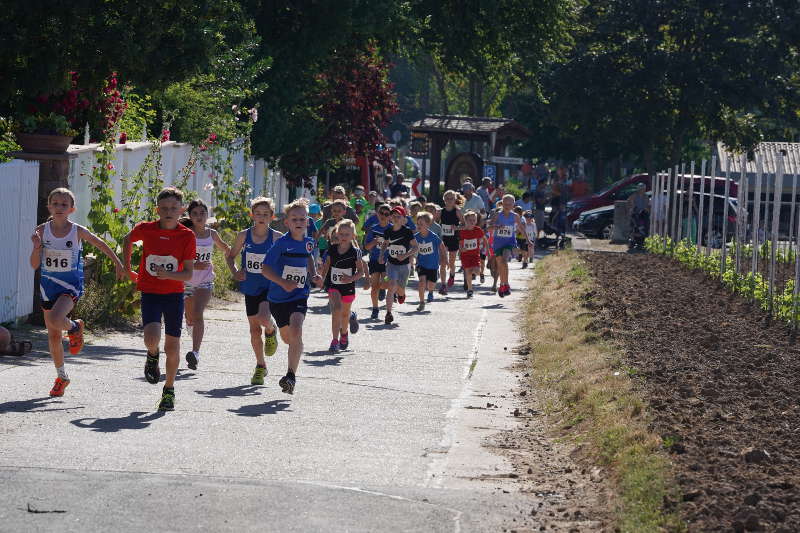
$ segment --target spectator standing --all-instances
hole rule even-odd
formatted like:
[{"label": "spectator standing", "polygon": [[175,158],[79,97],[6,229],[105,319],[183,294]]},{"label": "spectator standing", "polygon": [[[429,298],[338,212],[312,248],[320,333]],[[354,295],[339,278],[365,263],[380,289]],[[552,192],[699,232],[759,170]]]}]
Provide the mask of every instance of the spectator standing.
[{"label": "spectator standing", "polygon": [[474,185],[470,182],[465,182],[462,186],[462,193],[466,200],[463,210],[467,211],[471,210],[484,217],[486,213],[486,208],[484,202],[480,196],[475,193]]},{"label": "spectator standing", "polygon": [[485,177],[482,181],[482,185],[476,190],[476,194],[482,198],[485,207],[490,205],[494,191],[493,184],[491,178]]},{"label": "spectator standing", "polygon": [[[359,219],[358,215],[355,211],[348,203],[348,199],[344,187],[340,185],[338,185],[333,188],[331,196],[333,201],[340,200],[344,201],[346,205],[345,213],[343,218],[352,220],[354,223],[359,224]],[[323,219],[326,220],[332,218],[331,211],[331,204],[323,206]]]},{"label": "spectator standing", "polygon": [[404,175],[399,171],[395,176],[395,181],[390,185],[389,190],[389,195],[391,199],[403,196],[403,194],[408,195],[409,193],[409,188],[404,183]]}]

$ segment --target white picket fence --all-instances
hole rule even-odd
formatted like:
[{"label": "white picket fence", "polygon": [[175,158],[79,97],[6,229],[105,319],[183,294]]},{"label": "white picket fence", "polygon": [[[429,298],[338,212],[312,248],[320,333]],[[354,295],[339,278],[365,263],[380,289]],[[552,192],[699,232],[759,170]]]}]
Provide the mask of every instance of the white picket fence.
[{"label": "white picket fence", "polygon": [[[269,168],[262,159],[246,159],[242,150],[232,154],[234,178],[250,185],[251,197],[262,195],[272,197],[278,207],[288,202],[290,193],[280,172]],[[99,148],[98,143],[87,145],[70,145],[68,152],[77,156],[70,161],[69,188],[76,194],[76,211],[71,218],[76,222],[85,226],[88,222],[88,216],[92,195],[90,180],[92,168],[96,163],[95,153]],[[116,172],[112,184],[115,200],[119,201],[124,187],[123,179],[133,176],[138,172],[145,161],[151,149],[151,144],[147,142],[130,142],[116,146],[116,153],[113,163]],[[191,144],[169,141],[161,144],[162,167],[163,179],[166,185],[171,185],[176,181],[189,160],[192,150]],[[198,162],[195,166],[189,180],[189,188],[195,191],[211,208],[211,215],[215,205],[212,191],[207,188],[211,183],[212,170],[209,164],[205,167]],[[304,195],[304,190],[296,190],[295,195],[300,196]]]},{"label": "white picket fence", "polygon": [[0,165],[0,190],[2,190],[3,206],[0,210],[0,248],[2,255],[0,262],[0,322],[12,322],[31,313],[33,308],[34,272],[29,263],[32,246],[30,238],[36,225],[37,213],[37,200],[39,176],[39,163],[15,160]]}]

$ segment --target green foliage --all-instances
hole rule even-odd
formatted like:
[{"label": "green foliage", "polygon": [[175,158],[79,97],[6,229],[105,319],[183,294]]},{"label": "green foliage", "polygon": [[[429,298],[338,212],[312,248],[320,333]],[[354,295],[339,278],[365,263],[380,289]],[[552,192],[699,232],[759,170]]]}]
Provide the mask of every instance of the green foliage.
[{"label": "green foliage", "polygon": [[42,133],[59,135],[73,137],[78,134],[77,130],[73,129],[65,116],[52,112],[47,114],[41,113],[26,115],[20,120],[20,130],[25,133]]},{"label": "green foliage", "polygon": [[123,93],[123,98],[128,106],[119,122],[119,131],[127,134],[129,140],[136,141],[141,140],[141,136],[146,132],[146,125],[155,125],[157,116],[152,97],[148,94],[140,94],[139,91],[131,87],[127,87]]},{"label": "green foliage", "polygon": [[523,184],[517,179],[512,178],[505,181],[503,185],[505,189],[506,193],[511,194],[515,196],[515,198],[521,198],[523,193],[527,192]]},{"label": "green foliage", "polygon": [[13,126],[10,120],[0,117],[0,163],[11,161],[13,158],[6,155],[9,152],[21,150],[21,147],[17,144],[16,139],[13,133]]},{"label": "green foliage", "polygon": [[232,156],[230,150],[224,151],[220,146],[216,145],[209,149],[207,156],[203,157],[201,164],[211,169],[211,188],[214,201],[214,213],[219,223],[221,228],[230,229],[237,231],[250,226],[251,220],[249,216],[251,188],[244,176],[235,177],[232,168]]}]

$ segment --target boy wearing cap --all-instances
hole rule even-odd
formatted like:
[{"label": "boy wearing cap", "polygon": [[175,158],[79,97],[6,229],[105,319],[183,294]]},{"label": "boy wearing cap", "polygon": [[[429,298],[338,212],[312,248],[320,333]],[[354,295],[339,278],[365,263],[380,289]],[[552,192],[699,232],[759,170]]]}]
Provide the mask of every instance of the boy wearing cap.
[{"label": "boy wearing cap", "polygon": [[[381,245],[380,264],[386,263],[386,275],[389,281],[389,285],[386,300],[386,309],[385,324],[393,323],[393,316],[391,312],[394,294],[397,293],[398,303],[402,304],[405,300],[405,288],[410,272],[410,258],[417,254],[418,246],[412,230],[405,225],[407,221],[407,212],[403,206],[394,206],[391,211],[391,218],[392,226],[384,231],[384,239]],[[386,259],[388,255],[388,263]]]}]

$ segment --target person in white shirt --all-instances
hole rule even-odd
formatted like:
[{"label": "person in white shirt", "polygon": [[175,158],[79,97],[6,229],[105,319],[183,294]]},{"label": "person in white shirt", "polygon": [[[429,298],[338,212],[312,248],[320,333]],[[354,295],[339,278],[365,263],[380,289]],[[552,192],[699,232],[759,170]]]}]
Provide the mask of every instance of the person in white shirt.
[{"label": "person in white shirt", "polygon": [[486,214],[486,208],[484,203],[480,196],[475,193],[474,185],[470,182],[465,182],[462,187],[462,192],[466,200],[463,210],[465,212],[471,210],[481,214],[484,218]]}]

